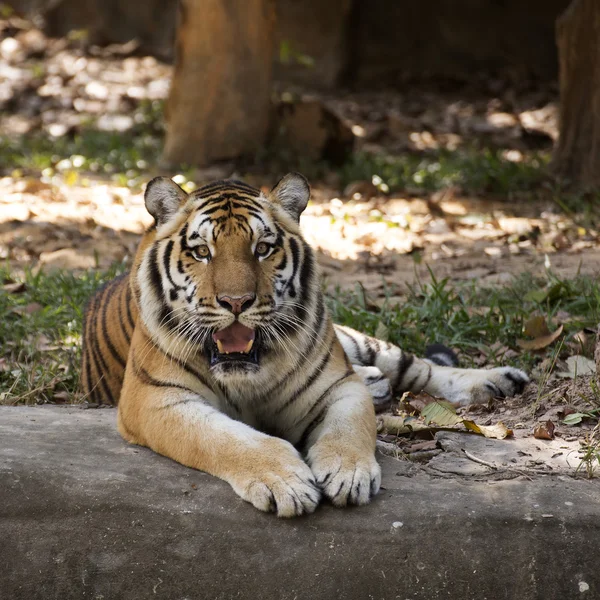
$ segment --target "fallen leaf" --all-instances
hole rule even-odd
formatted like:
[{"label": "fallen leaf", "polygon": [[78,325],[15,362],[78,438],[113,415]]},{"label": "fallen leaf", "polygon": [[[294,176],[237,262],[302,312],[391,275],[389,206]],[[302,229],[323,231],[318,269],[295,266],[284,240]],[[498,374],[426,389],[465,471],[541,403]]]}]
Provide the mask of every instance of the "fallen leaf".
[{"label": "fallen leaf", "polygon": [[66,403],[70,401],[71,395],[66,391],[60,391],[56,393],[55,393],[52,398],[53,402],[58,403],[56,404],[62,403]]},{"label": "fallen leaf", "polygon": [[404,417],[386,414],[378,416],[377,423],[377,428],[378,432],[384,431],[398,435],[406,434],[424,431],[437,431],[439,428],[426,425],[421,421],[413,417]]},{"label": "fallen leaf", "polygon": [[36,302],[35,302],[22,306],[13,307],[12,312],[19,314],[31,314],[39,311],[43,309],[42,305]]},{"label": "fallen leaf", "polygon": [[525,324],[524,329],[524,333],[529,336],[535,338],[532,340],[517,339],[517,345],[523,349],[528,350],[540,350],[552,344],[561,334],[563,330],[563,325],[560,325],[554,332],[550,332],[544,316],[536,316],[529,319]]},{"label": "fallen leaf", "polygon": [[52,344],[50,338],[44,334],[39,334],[35,340],[35,346],[38,351],[43,352],[51,350],[55,350],[60,348],[54,344]]},{"label": "fallen leaf", "polygon": [[12,294],[16,294],[24,292],[26,288],[25,283],[21,282],[17,282],[15,283],[9,283],[2,286],[2,290],[7,293]]},{"label": "fallen leaf", "polygon": [[505,426],[503,422],[498,422],[497,424],[489,426],[478,425],[473,421],[464,419],[463,423],[466,428],[487,438],[494,439],[503,439],[513,436],[513,431]]},{"label": "fallen leaf", "polygon": [[389,339],[389,331],[385,324],[381,321],[380,321],[377,326],[375,333],[375,337],[379,339],[384,341],[388,341]]},{"label": "fallen leaf", "polygon": [[579,424],[584,418],[589,416],[585,413],[576,412],[568,415],[562,420],[563,424],[571,426]]},{"label": "fallen leaf", "polygon": [[551,333],[548,327],[545,317],[540,315],[538,315],[529,318],[524,325],[524,331],[525,335],[536,338],[546,336]]},{"label": "fallen leaf", "polygon": [[425,407],[426,406],[435,400],[435,398],[424,392],[415,395],[410,392],[406,392],[402,397],[400,401],[401,405],[406,408],[407,412],[420,414]]},{"label": "fallen leaf", "polygon": [[533,434],[534,438],[538,439],[549,440],[554,439],[554,434],[555,426],[552,421],[548,420],[548,421],[538,424],[535,428]]},{"label": "fallen leaf", "polygon": [[593,374],[596,372],[596,363],[592,360],[580,355],[576,355],[568,358],[566,360],[568,370],[557,373],[559,377],[575,379],[578,376]]},{"label": "fallen leaf", "polygon": [[450,402],[443,400],[437,400],[425,406],[421,412],[426,424],[434,423],[441,426],[452,426],[460,423],[464,420],[456,414],[456,409]]},{"label": "fallen leaf", "polygon": [[564,409],[558,411],[558,417],[562,419],[566,418],[569,415],[573,414],[577,412],[575,408],[571,406],[565,406]]}]

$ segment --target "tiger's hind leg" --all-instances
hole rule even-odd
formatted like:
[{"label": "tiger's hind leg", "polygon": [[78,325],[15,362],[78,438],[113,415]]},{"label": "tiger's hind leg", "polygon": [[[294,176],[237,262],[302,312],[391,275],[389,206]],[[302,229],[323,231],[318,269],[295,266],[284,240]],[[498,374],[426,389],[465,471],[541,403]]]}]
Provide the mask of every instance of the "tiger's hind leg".
[{"label": "tiger's hind leg", "polygon": [[378,368],[374,366],[363,366],[354,364],[353,369],[370,391],[376,410],[381,410],[387,407],[391,402],[393,398],[393,390],[389,378]]},{"label": "tiger's hind leg", "polygon": [[408,391],[415,393],[423,391],[433,396],[442,397],[459,405],[484,404],[495,397],[510,397],[522,392],[529,379],[523,371],[512,367],[502,367],[490,369],[462,369],[454,367],[456,357],[452,352],[442,346],[430,346],[427,359],[421,359],[404,352],[397,346],[368,336],[346,327],[335,325],[336,334],[355,369],[375,395],[364,375],[371,377],[381,387],[381,381],[377,381],[374,371],[366,372],[356,368],[375,367],[388,379],[393,395],[398,395]]}]

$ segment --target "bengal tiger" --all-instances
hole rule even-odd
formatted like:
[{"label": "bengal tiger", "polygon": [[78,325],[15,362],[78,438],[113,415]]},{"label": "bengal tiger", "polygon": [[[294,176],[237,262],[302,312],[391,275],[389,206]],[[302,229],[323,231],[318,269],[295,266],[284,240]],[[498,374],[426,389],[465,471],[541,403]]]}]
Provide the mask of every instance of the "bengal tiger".
[{"label": "bengal tiger", "polygon": [[91,298],[84,315],[82,388],[92,402],[118,404],[118,430],[126,441],[146,447],[186,465],[226,480],[241,497],[261,510],[287,517],[313,512],[324,495],[336,506],[367,504],[380,488],[381,472],[375,457],[376,427],[374,405],[404,391],[425,392],[462,404],[515,395],[529,381],[526,374],[514,368],[459,369],[452,366],[453,355],[443,348],[434,349],[429,359],[419,359],[391,344],[333,324],[325,304],[315,254],[300,232],[299,219],[310,198],[309,184],[301,174],[287,174],[267,195],[241,181],[217,181],[188,194],[169,178],[157,177],[147,185],[144,204],[156,223],[144,234],[129,272],[113,280]]}]

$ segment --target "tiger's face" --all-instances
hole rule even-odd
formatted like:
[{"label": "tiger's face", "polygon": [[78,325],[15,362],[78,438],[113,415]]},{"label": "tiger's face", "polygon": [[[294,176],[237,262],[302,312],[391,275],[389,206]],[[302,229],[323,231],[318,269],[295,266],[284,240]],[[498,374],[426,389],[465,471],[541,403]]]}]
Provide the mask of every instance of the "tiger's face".
[{"label": "tiger's face", "polygon": [[240,182],[223,181],[204,187],[189,195],[167,178],[157,178],[148,184],[145,198],[147,208],[157,222],[154,236],[145,249],[138,269],[139,301],[142,318],[155,339],[166,340],[165,351],[185,360],[200,349],[216,378],[247,374],[257,371],[268,354],[279,349],[289,350],[290,337],[302,326],[304,313],[309,307],[315,268],[312,252],[299,233],[298,220],[309,199],[310,191],[307,181],[300,174],[290,174],[281,180],[268,196]]}]

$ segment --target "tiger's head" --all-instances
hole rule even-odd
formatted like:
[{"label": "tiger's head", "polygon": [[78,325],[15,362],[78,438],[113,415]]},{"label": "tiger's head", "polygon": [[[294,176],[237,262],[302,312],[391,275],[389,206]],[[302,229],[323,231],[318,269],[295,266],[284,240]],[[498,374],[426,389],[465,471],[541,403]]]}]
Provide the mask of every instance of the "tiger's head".
[{"label": "tiger's head", "polygon": [[239,181],[221,181],[210,184],[188,194],[170,179],[159,177],[149,182],[145,194],[145,206],[155,220],[155,226],[142,242],[138,256],[135,287],[142,318],[154,340],[159,341],[164,351],[184,361],[201,355],[206,360],[212,374],[219,379],[258,371],[265,360],[276,352],[292,352],[294,335],[299,333],[319,299],[320,289],[313,252],[299,233],[299,218],[310,197],[309,183],[301,174],[287,174],[268,194]]}]

